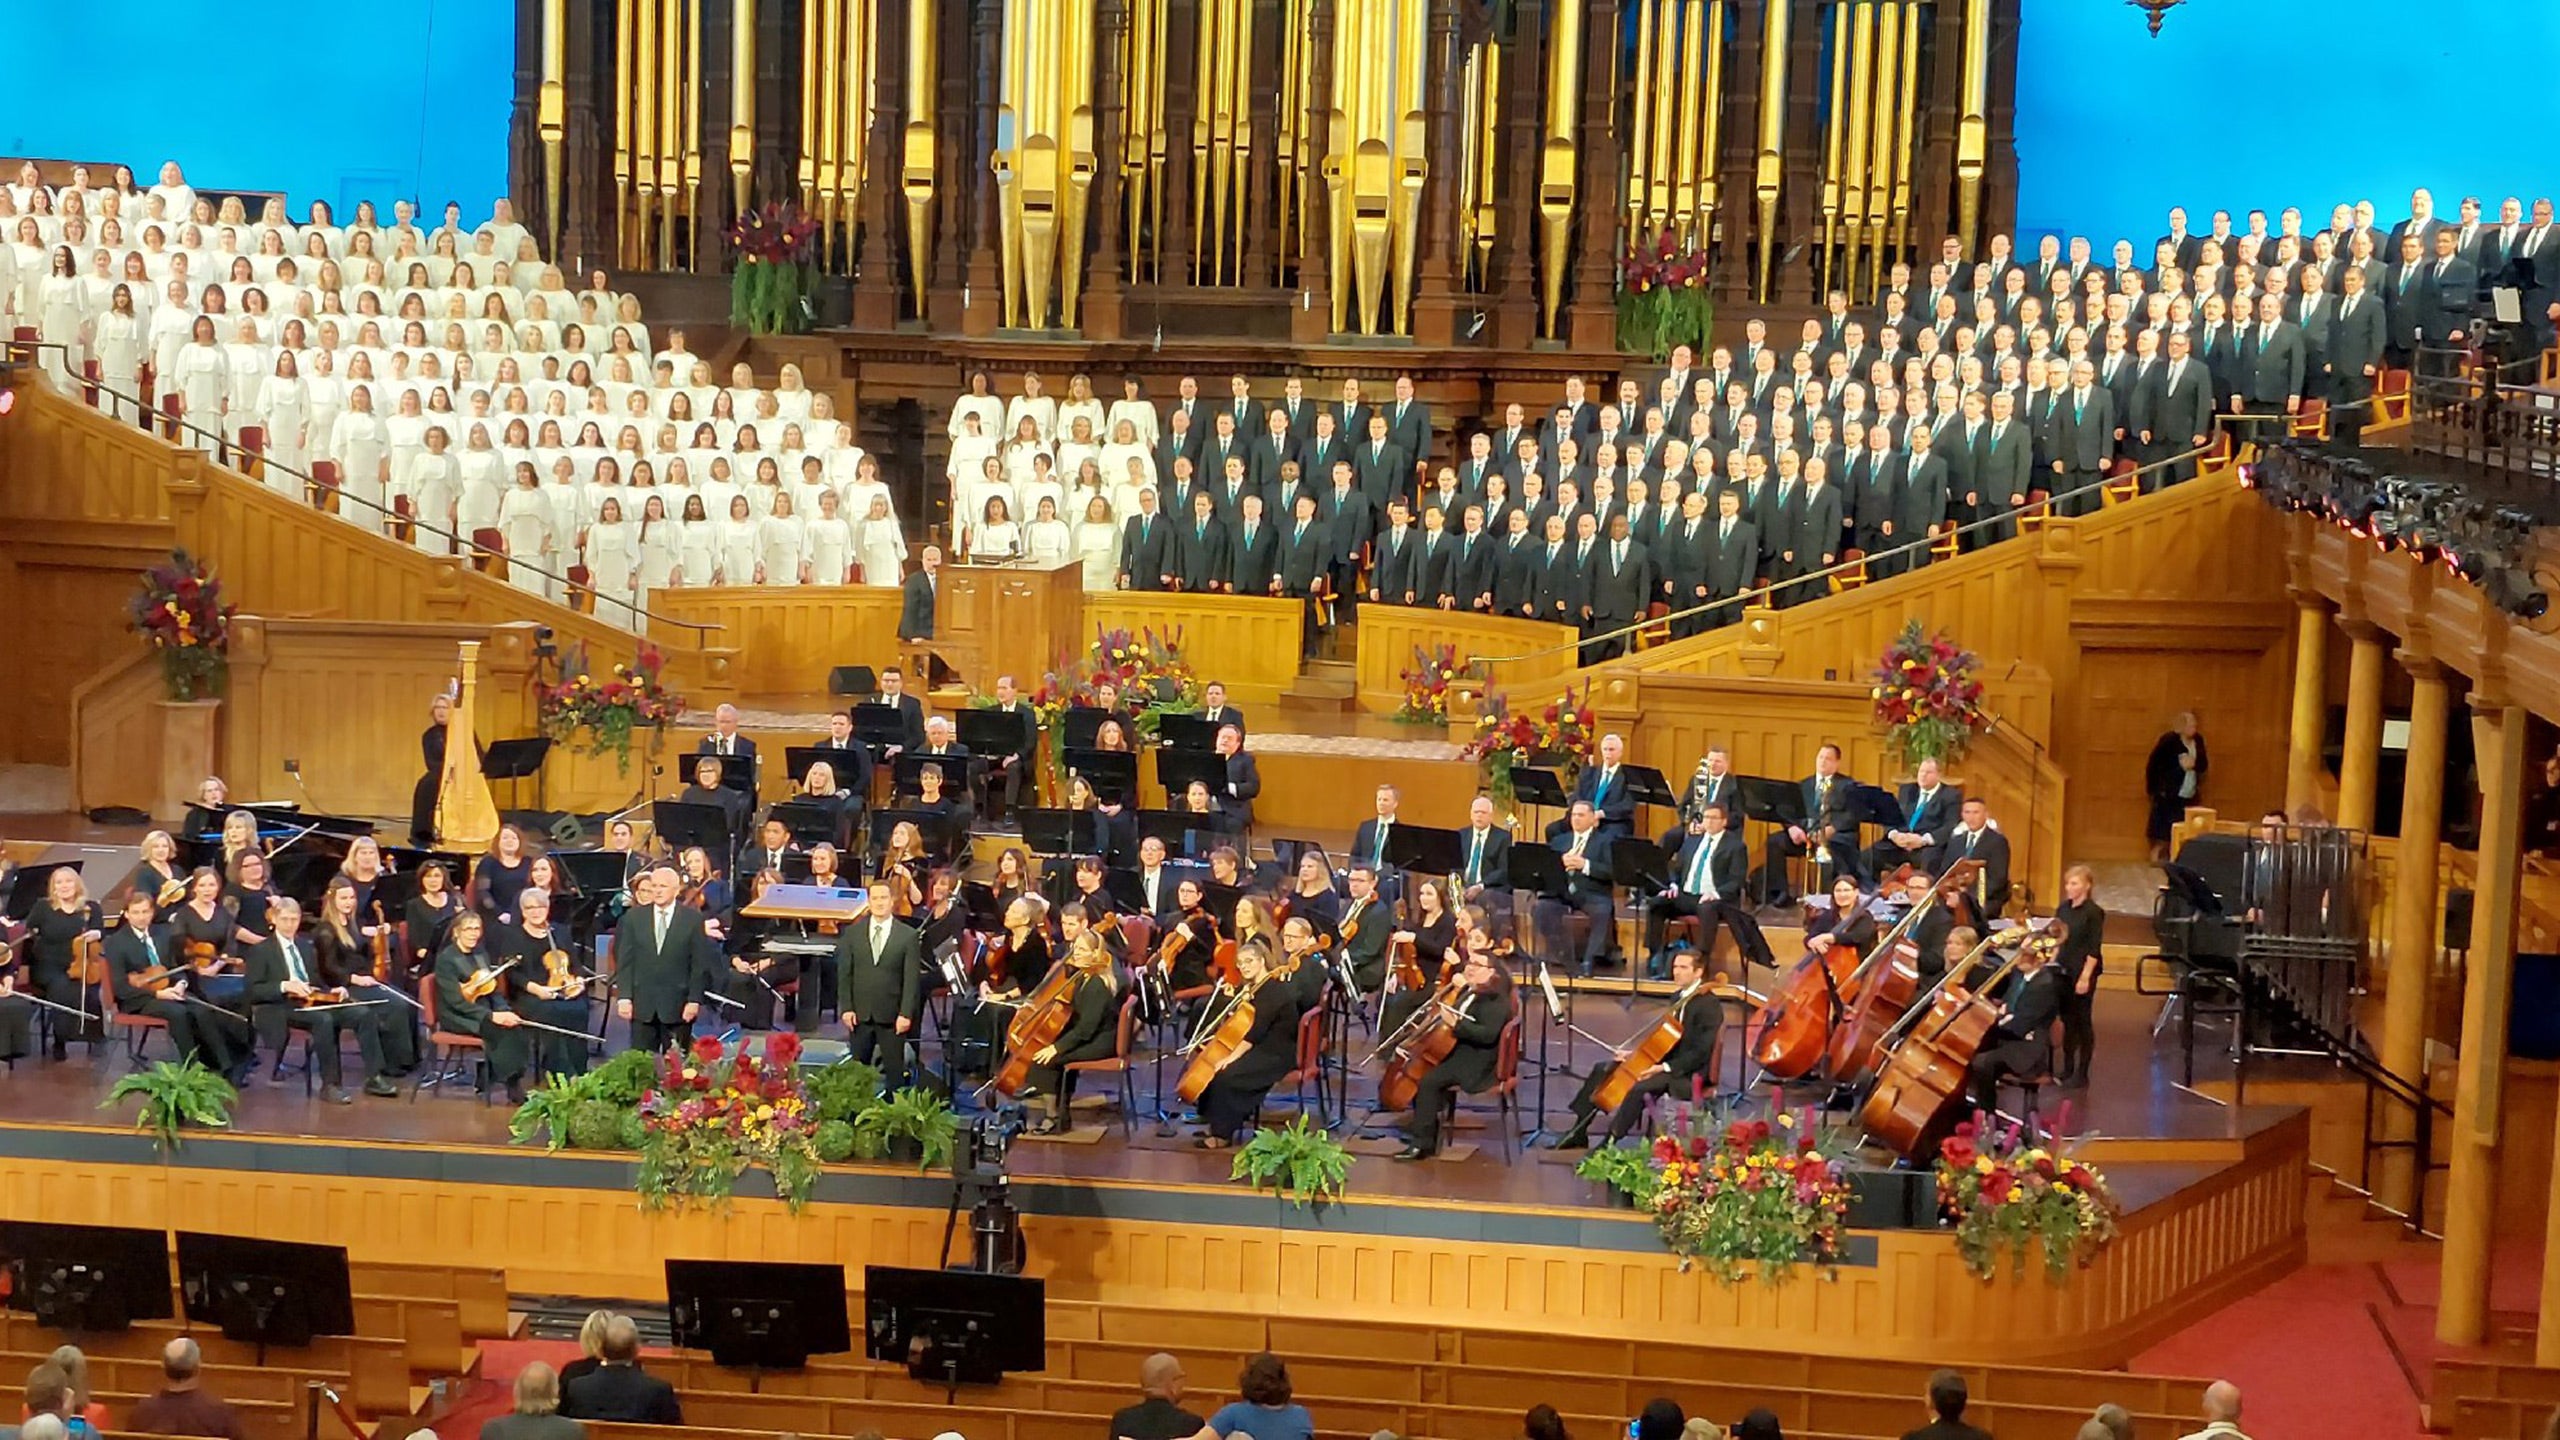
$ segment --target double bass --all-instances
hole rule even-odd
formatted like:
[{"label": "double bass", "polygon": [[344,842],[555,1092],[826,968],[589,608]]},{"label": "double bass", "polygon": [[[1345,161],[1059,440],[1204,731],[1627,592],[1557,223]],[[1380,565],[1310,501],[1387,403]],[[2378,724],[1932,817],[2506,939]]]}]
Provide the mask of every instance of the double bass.
[{"label": "double bass", "polygon": [[1980,861],[1964,860],[1957,862],[1907,914],[1896,928],[1898,937],[1880,943],[1852,978],[1858,993],[1834,1031],[1827,1055],[1828,1074],[1837,1082],[1852,1083],[1864,1077],[1876,1062],[1878,1042],[1903,1019],[1919,999],[1919,950],[1909,933],[1929,906],[1962,895],[1974,874],[1981,869]]},{"label": "double bass", "polygon": [[1701,988],[1720,999],[1758,1005],[1762,999],[1744,987],[1732,984],[1728,976],[1720,972],[1710,980],[1699,981],[1674,993],[1662,1014],[1635,1035],[1618,1051],[1607,1076],[1591,1094],[1593,1113],[1603,1115],[1616,1111],[1639,1080],[1664,1061],[1686,1036],[1681,1017],[1685,1005]]},{"label": "double bass", "polygon": [[1914,1163],[1933,1160],[1940,1145],[1967,1111],[1970,1067],[2001,1008],[1991,997],[2032,946],[2059,946],[2051,936],[2031,939],[1991,974],[1980,987],[1969,990],[1956,981],[1992,946],[2020,938],[2028,932],[2012,928],[1980,941],[1963,960],[1950,966],[1918,1008],[1886,1039],[1887,1053],[1874,1087],[1859,1113],[1858,1122],[1874,1140]]},{"label": "double bass", "polygon": [[[1753,1061],[1765,1072],[1782,1080],[1798,1080],[1820,1068],[1829,1058],[1840,1027],[1860,1000],[1873,973],[1853,948],[1836,943],[1825,949],[1810,948],[1787,972],[1753,1019]],[[1869,958],[1889,955],[1906,940],[1926,906],[1915,906],[1880,937]]]}]

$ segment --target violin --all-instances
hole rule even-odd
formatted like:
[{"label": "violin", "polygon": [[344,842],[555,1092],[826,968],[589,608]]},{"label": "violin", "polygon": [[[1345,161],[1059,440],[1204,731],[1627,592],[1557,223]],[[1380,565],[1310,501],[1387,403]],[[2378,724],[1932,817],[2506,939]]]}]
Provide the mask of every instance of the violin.
[{"label": "violin", "polygon": [[371,905],[376,927],[370,943],[371,953],[371,971],[376,981],[387,982],[391,977],[391,928],[384,915],[381,903],[377,900]]},{"label": "violin", "polygon": [[515,967],[516,961],[511,960],[494,967],[483,964],[462,982],[460,992],[465,1001],[474,1002],[485,1000],[496,992],[500,977]]},{"label": "violin", "polygon": [[1062,961],[1026,996],[1007,1026],[1007,1056],[987,1087],[1007,1098],[1014,1096],[1028,1083],[1031,1057],[1063,1035],[1073,1019],[1073,996],[1087,975],[1072,964]]},{"label": "violin", "polygon": [[1712,980],[1696,982],[1678,991],[1670,1000],[1663,1013],[1619,1050],[1607,1076],[1590,1095],[1594,1115],[1614,1112],[1639,1080],[1663,1063],[1685,1038],[1684,1012],[1687,1002],[1702,990],[1721,999],[1756,1004],[1761,1000],[1746,988],[1732,984],[1726,974],[1719,972]]},{"label": "violin", "polygon": [[347,1003],[350,999],[349,991],[343,987],[315,988],[293,998],[298,1005],[305,1007]]},{"label": "violin", "polygon": [[202,975],[212,975],[230,963],[223,958],[214,942],[200,939],[186,939],[181,942],[181,954],[184,963]]},{"label": "violin", "polygon": [[545,987],[561,992],[560,998],[577,999],[583,996],[586,980],[573,971],[571,957],[567,951],[556,947],[546,951],[541,957],[545,970]]},{"label": "violin", "polygon": [[1196,1104],[1210,1083],[1248,1047],[1247,1039],[1254,1023],[1254,996],[1272,977],[1270,972],[1237,990],[1226,1011],[1201,1039],[1194,1042],[1191,1055],[1176,1088],[1183,1101]]},{"label": "violin", "polygon": [[185,982],[186,972],[184,966],[161,964],[133,973],[126,977],[126,984],[134,990],[147,992],[152,998],[167,998],[171,991]]},{"label": "violin", "polygon": [[172,876],[161,884],[155,894],[155,905],[160,909],[165,910],[179,904],[187,897],[188,885],[184,879]]},{"label": "violin", "polygon": [[97,934],[83,933],[74,939],[68,977],[83,987],[100,985],[105,980],[107,972],[102,940]]},{"label": "violin", "polygon": [[1943,1141],[1968,1110],[1971,1063],[1999,1017],[1999,1006],[1989,998],[2034,946],[2058,947],[2058,941],[2038,936],[2010,957],[1981,985],[1970,990],[1957,982],[1990,947],[2028,934],[2014,927],[1982,940],[1960,961],[1950,965],[1922,1001],[1884,1041],[1888,1048],[1875,1085],[1859,1113],[1858,1122],[1874,1140],[1913,1162],[1935,1158]]}]

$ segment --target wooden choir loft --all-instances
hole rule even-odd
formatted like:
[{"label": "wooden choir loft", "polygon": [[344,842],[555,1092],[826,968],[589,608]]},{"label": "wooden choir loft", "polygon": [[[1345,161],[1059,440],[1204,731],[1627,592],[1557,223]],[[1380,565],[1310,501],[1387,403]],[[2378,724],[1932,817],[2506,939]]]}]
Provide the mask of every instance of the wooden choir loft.
[{"label": "wooden choir loft", "polygon": [[1708,253],[1717,303],[1808,312],[1831,286],[1871,295],[1900,260],[1920,273],[1950,233],[1971,253],[2014,214],[2013,98],[2017,0],[618,0],[520,0],[510,183],[522,216],[577,271],[724,273],[727,225],[745,209],[792,202],[820,223],[827,328],[964,337],[1228,341],[1263,347],[1353,340],[1432,351],[1612,353],[1613,267],[1633,236]]}]

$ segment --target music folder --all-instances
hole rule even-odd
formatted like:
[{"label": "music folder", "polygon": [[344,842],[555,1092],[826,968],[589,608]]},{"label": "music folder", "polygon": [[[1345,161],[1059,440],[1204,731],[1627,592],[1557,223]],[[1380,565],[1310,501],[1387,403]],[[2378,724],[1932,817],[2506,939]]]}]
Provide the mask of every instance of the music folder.
[{"label": "music folder", "polygon": [[1763,777],[1738,777],[1736,781],[1742,812],[1746,818],[1780,826],[1802,826],[1808,822],[1802,788],[1796,781]]},{"label": "music folder", "polygon": [[1569,877],[1562,865],[1562,857],[1548,845],[1541,843],[1523,843],[1512,846],[1509,864],[1514,888],[1528,890],[1549,898],[1561,898],[1567,893]]}]

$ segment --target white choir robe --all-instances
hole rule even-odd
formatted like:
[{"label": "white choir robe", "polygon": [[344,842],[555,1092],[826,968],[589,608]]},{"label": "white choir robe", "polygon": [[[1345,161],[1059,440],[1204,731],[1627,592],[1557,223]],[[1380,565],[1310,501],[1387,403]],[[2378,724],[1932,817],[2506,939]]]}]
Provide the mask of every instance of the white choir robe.
[{"label": "white choir robe", "polygon": [[519,588],[549,600],[561,599],[552,577],[561,567],[557,555],[552,504],[540,490],[511,487],[501,497],[497,522],[509,557],[508,580]]}]

